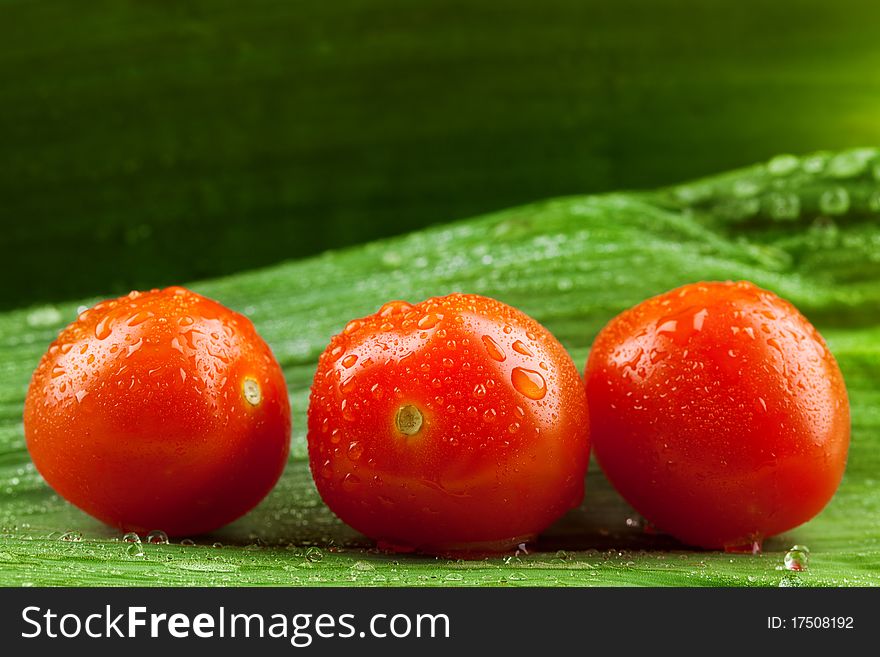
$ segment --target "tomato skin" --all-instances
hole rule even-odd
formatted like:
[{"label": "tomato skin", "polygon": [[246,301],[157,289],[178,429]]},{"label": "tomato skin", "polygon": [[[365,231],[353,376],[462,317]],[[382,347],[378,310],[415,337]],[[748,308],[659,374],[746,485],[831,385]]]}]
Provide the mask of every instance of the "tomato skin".
[{"label": "tomato skin", "polygon": [[27,445],[35,465],[47,482],[64,498],[96,518],[127,532],[161,529],[171,535],[193,535],[211,531],[246,513],[270,491],[282,472],[289,451],[290,409],[284,377],[270,350],[246,318],[213,301],[179,287],[129,295],[97,304],[64,329],[43,357],[32,378],[25,404],[24,423]]},{"label": "tomato skin", "polygon": [[[350,322],[342,333],[334,337],[320,359],[311,394],[308,418],[309,454],[313,475],[322,498],[343,521],[389,548],[433,552],[477,552],[503,550],[531,538],[581,501],[589,451],[587,405],[579,373],[565,350],[546,329],[521,312],[498,301],[474,295],[455,294],[412,305],[399,301],[387,303],[375,315]],[[410,435],[400,428],[413,430],[413,416],[422,423]],[[404,413],[407,422],[399,423],[397,413]]]},{"label": "tomato skin", "polygon": [[708,548],[736,548],[794,528],[816,515],[832,497],[844,473],[850,433],[849,406],[843,378],[836,362],[819,333],[790,303],[749,283],[694,283],[650,299],[616,316],[597,336],[586,366],[586,388],[591,411],[591,431],[596,457],[607,477],[628,502],[652,524],[688,544]]}]

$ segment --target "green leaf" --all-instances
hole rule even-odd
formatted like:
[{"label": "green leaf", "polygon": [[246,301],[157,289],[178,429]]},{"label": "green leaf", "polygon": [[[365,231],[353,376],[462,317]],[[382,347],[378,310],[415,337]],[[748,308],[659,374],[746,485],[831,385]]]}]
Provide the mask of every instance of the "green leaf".
[{"label": "green leaf", "polygon": [[[197,545],[133,545],[55,496],[31,466],[23,441],[21,409],[31,371],[58,330],[75,317],[79,303],[32,307],[0,315],[0,584],[71,585],[286,585],[290,584],[417,585],[880,585],[880,430],[880,157],[874,149],[796,157],[783,156],[761,165],[651,193],[627,193],[557,199],[254,272],[193,284],[193,288],[250,316],[285,368],[294,410],[294,441],[290,465],[273,493],[252,513],[209,537],[193,537]],[[796,304],[822,330],[845,373],[852,409],[853,433],[848,469],[838,494],[815,520],[767,543],[760,556],[691,551],[664,536],[644,532],[641,521],[616,495],[593,464],[584,505],[561,520],[523,554],[466,562],[382,554],[332,516],[315,493],[305,459],[304,427],[308,388],[319,352],[348,319],[371,312],[391,297],[413,300],[458,290],[490,295],[522,308],[554,331],[582,366],[595,333],[616,313],[649,296],[692,280],[745,278],[774,291]],[[795,543],[810,546],[810,570],[796,574],[782,569],[784,550]]]}]

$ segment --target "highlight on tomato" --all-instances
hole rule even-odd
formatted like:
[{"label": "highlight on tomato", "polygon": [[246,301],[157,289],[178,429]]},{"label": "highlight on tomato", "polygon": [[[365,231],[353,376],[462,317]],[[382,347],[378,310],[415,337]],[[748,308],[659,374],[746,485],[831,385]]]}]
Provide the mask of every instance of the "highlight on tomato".
[{"label": "highlight on tomato", "polygon": [[579,373],[563,347],[544,327],[523,313],[496,300],[475,295],[455,294],[412,305],[403,301],[388,302],[376,314],[349,322],[322,353],[312,388],[308,416],[308,442],[311,467],[317,488],[327,505],[345,522],[390,550],[453,553],[502,551],[529,540],[582,500],[589,451],[587,403]]},{"label": "highlight on tomato", "polygon": [[38,364],[25,401],[24,424],[27,446],[38,471],[58,494],[96,518],[125,531],[161,530],[171,535],[192,535],[211,531],[239,517],[256,505],[276,483],[287,461],[290,433],[290,408],[282,370],[249,320],[216,302],[177,286],[104,301],[85,311],[57,337]]},{"label": "highlight on tomato", "polygon": [[844,473],[850,434],[849,404],[843,377],[823,338],[796,308],[774,294],[746,282],[713,282],[687,285],[643,302],[614,318],[597,336],[586,366],[586,388],[591,414],[591,436],[599,465],[622,496],[654,526],[693,546],[739,549],[798,526],[818,514],[832,497]]}]

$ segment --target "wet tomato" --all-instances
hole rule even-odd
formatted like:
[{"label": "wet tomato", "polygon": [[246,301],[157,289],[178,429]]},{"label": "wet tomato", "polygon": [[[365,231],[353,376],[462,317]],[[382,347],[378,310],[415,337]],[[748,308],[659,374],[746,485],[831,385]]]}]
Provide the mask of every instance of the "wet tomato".
[{"label": "wet tomato", "polygon": [[499,551],[528,540],[582,500],[589,448],[586,399],[578,372],[566,351],[545,328],[521,312],[498,301],[474,295],[456,294],[412,305],[398,300],[387,304],[372,316],[352,321],[331,342],[320,359],[311,394],[308,422],[309,455],[314,478],[323,500],[345,522],[389,548],[437,553]]},{"label": "wet tomato", "polygon": [[130,295],[95,305],[60,333],[36,369],[25,402],[24,423],[28,449],[39,472],[60,495],[93,516],[122,530],[143,531],[158,529],[173,535],[196,534],[216,529],[247,512],[265,496],[280,476],[289,451],[290,411],[285,383],[278,363],[249,320],[215,302],[179,287]]},{"label": "wet tomato", "polygon": [[707,548],[741,548],[792,528],[814,517],[832,497],[844,472],[850,430],[847,394],[839,367],[818,332],[791,304],[750,283],[691,284],[643,302],[612,320],[596,338],[587,364],[586,384],[591,413],[591,433],[597,460],[613,485],[650,523],[686,543]]}]

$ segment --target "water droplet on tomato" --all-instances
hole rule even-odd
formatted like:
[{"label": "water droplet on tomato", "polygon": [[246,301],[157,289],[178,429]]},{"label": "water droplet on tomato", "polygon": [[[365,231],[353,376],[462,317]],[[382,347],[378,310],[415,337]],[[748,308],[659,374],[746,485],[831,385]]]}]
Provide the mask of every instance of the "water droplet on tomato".
[{"label": "water droplet on tomato", "polygon": [[472,393],[475,398],[483,398],[486,394],[486,388],[484,384],[480,383],[481,384],[476,384],[474,388]]},{"label": "water droplet on tomato", "polygon": [[358,360],[358,356],[354,354],[349,354],[342,359],[341,364],[346,368],[350,368],[356,364]]},{"label": "water droplet on tomato", "polygon": [[354,333],[360,329],[363,325],[363,321],[356,319],[348,322],[345,326],[342,332],[347,335]]},{"label": "water droplet on tomato", "polygon": [[148,319],[154,315],[150,312],[144,311],[140,311],[130,317],[127,322],[126,322],[128,326],[133,327],[138,325],[144,322]]},{"label": "water droplet on tomato", "polygon": [[343,399],[340,406],[340,409],[345,420],[350,422],[354,421],[355,417],[350,404],[349,405],[348,400]]},{"label": "water droplet on tomato", "polygon": [[354,461],[358,461],[361,457],[363,453],[363,447],[361,443],[357,441],[353,441],[348,448],[347,453],[349,460]]},{"label": "water droplet on tomato", "polygon": [[427,330],[432,328],[436,326],[440,321],[441,317],[434,313],[430,313],[423,316],[419,319],[417,323],[417,327],[421,330]]},{"label": "water droplet on tomato", "polygon": [[342,481],[341,486],[344,491],[349,493],[354,492],[358,488],[360,483],[360,479],[353,473],[347,473],[344,477]]},{"label": "water droplet on tomato", "polygon": [[333,470],[331,466],[331,462],[328,460],[321,466],[320,473],[323,479],[331,479],[333,474]]},{"label": "water droplet on tomato", "polygon": [[502,348],[488,335],[482,335],[482,341],[490,357],[498,362],[502,362],[507,358]]},{"label": "water droplet on tomato", "polygon": [[375,400],[380,400],[383,396],[383,391],[381,387],[377,382],[371,387],[370,391]]},{"label": "water droplet on tomato", "polygon": [[508,432],[512,434],[513,434],[519,431],[521,425],[517,422],[513,422],[508,425]]},{"label": "water droplet on tomato", "polygon": [[52,369],[50,374],[51,378],[57,378],[65,374],[67,372],[59,365],[55,365]]},{"label": "water droplet on tomato", "polygon": [[785,554],[783,560],[784,569],[791,571],[807,571],[810,551],[806,546],[798,545],[793,545]]},{"label": "water droplet on tomato", "polygon": [[81,403],[84,398],[88,395],[88,392],[84,390],[79,390],[75,393],[75,397],[78,403]]},{"label": "water droplet on tomato", "polygon": [[514,351],[522,355],[530,357],[534,355],[532,351],[521,341],[518,340],[513,343],[512,347]]},{"label": "water droplet on tomato", "polygon": [[128,346],[127,349],[126,357],[129,357],[135,353],[139,349],[143,346],[144,341],[143,338],[139,338],[136,342]]},{"label": "water droplet on tomato", "polygon": [[546,394],[546,383],[542,375],[535,371],[519,367],[515,367],[511,373],[511,380],[513,385],[516,390],[528,398],[534,400],[541,400]]},{"label": "water droplet on tomato", "polygon": [[411,304],[405,301],[399,300],[395,300],[386,303],[378,310],[378,315],[383,318],[392,316],[392,315],[404,313],[412,308]]},{"label": "water droplet on tomato", "polygon": [[495,421],[497,414],[496,410],[493,408],[489,408],[484,411],[483,416],[483,421],[487,423],[491,423]]},{"label": "water droplet on tomato", "polygon": [[97,339],[102,340],[108,338],[112,331],[112,319],[110,315],[107,315],[99,321],[95,328],[95,335]]}]

